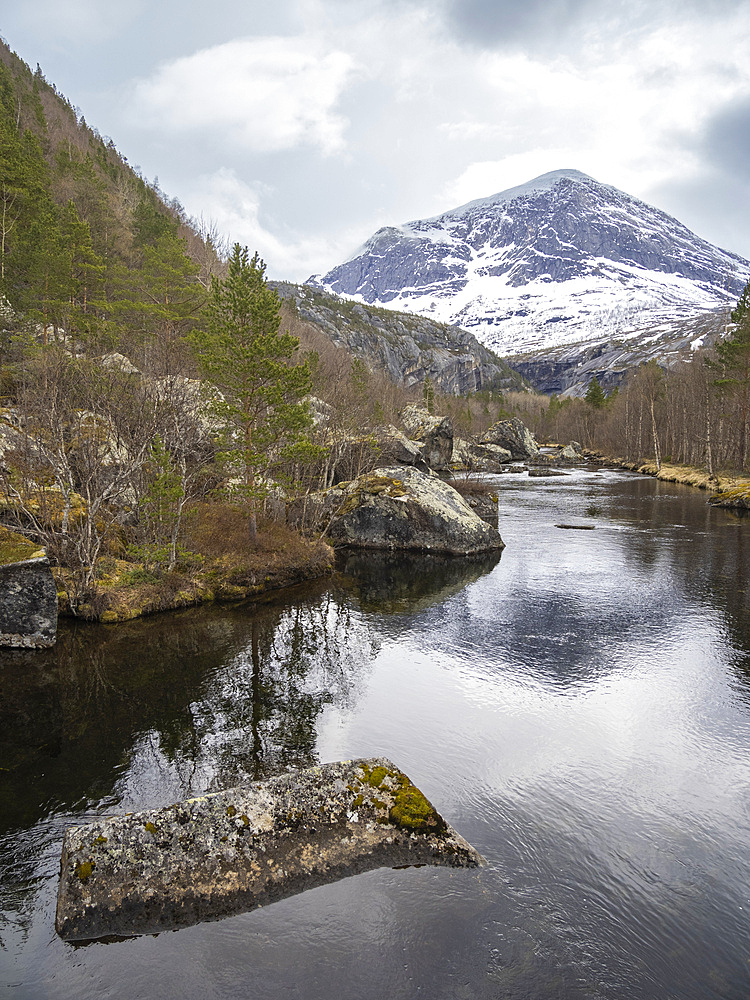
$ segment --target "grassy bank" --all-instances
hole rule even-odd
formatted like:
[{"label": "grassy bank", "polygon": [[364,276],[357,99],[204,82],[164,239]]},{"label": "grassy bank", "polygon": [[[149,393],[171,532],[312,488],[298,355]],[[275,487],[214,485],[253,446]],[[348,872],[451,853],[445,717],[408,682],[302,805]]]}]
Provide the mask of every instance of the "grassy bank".
[{"label": "grassy bank", "polygon": [[[333,569],[333,551],[323,540],[308,541],[282,523],[260,523],[257,538],[252,542],[247,535],[246,521],[229,509],[206,505],[193,516],[186,538],[186,550],[173,570],[144,565],[111,554],[101,558],[97,567],[96,587],[86,601],[77,607],[77,615],[88,620],[106,622],[121,622],[163,611],[178,609],[210,601],[234,601],[253,598],[329,574]],[[71,573],[64,567],[55,567],[61,615],[71,615],[67,594]]]}]

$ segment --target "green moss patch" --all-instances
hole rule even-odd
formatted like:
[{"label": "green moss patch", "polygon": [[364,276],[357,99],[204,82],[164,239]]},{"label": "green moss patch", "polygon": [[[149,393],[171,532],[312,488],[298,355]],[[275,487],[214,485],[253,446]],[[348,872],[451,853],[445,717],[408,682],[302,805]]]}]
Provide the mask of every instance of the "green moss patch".
[{"label": "green moss patch", "polygon": [[81,882],[85,882],[91,875],[95,866],[95,862],[91,861],[87,861],[78,864],[75,869],[75,873]]},{"label": "green moss patch", "polygon": [[0,566],[28,560],[32,558],[38,558],[44,556],[44,550],[36,543],[31,541],[24,536],[5,528],[0,527]]},{"label": "green moss patch", "polygon": [[[363,783],[388,795],[392,801],[388,814],[388,822],[402,829],[410,831],[440,833],[446,829],[445,822],[419,789],[401,771],[388,769],[381,765],[373,767],[362,765]],[[372,803],[376,808],[383,809],[387,808],[386,803],[373,798]]]}]

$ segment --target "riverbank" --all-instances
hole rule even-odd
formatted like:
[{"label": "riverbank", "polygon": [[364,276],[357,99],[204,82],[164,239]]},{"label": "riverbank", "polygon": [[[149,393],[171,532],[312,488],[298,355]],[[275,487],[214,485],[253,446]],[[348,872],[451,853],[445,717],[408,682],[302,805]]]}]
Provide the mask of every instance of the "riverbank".
[{"label": "riverbank", "polygon": [[[175,610],[212,601],[239,601],[257,597],[331,574],[333,570],[334,551],[322,540],[308,541],[284,525],[269,525],[259,533],[256,541],[241,548],[199,554],[192,553],[171,571],[149,569],[140,564],[113,557],[102,558],[99,563],[95,592],[75,608],[75,617],[106,623],[123,622],[165,611]],[[53,570],[58,587],[59,614],[65,616],[74,616],[69,599],[71,573],[62,566]]]},{"label": "riverbank", "polygon": [[633,462],[605,455],[599,452],[586,449],[583,453],[587,459],[600,465],[611,465],[653,477],[666,482],[673,482],[709,491],[713,494],[707,501],[713,505],[737,509],[750,509],[750,479],[723,470],[712,477],[702,468],[664,463],[658,468],[655,461]]}]

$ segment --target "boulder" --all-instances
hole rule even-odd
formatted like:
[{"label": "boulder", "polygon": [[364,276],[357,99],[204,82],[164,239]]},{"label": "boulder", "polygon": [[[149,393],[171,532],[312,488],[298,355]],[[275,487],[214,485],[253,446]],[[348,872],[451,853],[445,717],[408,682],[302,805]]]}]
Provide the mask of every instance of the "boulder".
[{"label": "boulder", "polygon": [[418,441],[409,439],[402,431],[392,425],[376,430],[374,435],[379,449],[382,462],[387,463],[395,462],[406,465],[415,466],[424,466],[425,464],[422,453],[422,443]]},{"label": "boulder", "polygon": [[328,526],[328,536],[333,545],[380,549],[398,549],[440,552],[457,555],[501,549],[504,545],[498,531],[476,515],[458,492],[438,478],[409,467],[390,467],[378,469],[330,492],[322,512],[324,521]]},{"label": "boulder", "polygon": [[536,458],[539,453],[539,447],[532,433],[519,418],[514,417],[496,423],[490,427],[481,440],[481,444],[498,445],[509,450],[513,459],[521,459]]},{"label": "boulder", "polygon": [[45,551],[23,536],[0,526],[0,646],[20,648],[41,648],[53,645],[56,638],[58,603],[55,583]]},{"label": "boulder", "polygon": [[578,442],[572,441],[567,445],[560,448],[556,456],[557,460],[564,462],[577,462],[583,459],[582,447]]},{"label": "boulder", "polygon": [[441,417],[432,415],[426,410],[411,403],[404,410],[401,418],[408,437],[421,443],[422,456],[428,467],[437,470],[443,470],[449,467],[453,452],[453,427],[451,417]]},{"label": "boulder", "polygon": [[161,809],[99,819],[88,825],[68,829],[64,835],[56,917],[56,932],[67,941],[79,941],[159,933],[252,910],[314,887],[377,868],[426,865],[472,868],[485,864],[484,859],[439,814],[416,786],[388,758],[370,758],[329,764],[192,799]]},{"label": "boulder", "polygon": [[454,437],[453,455],[451,464],[453,468],[461,468],[474,471],[489,472],[497,471],[504,464],[511,461],[512,457],[509,450],[498,445],[488,444],[482,444]]}]

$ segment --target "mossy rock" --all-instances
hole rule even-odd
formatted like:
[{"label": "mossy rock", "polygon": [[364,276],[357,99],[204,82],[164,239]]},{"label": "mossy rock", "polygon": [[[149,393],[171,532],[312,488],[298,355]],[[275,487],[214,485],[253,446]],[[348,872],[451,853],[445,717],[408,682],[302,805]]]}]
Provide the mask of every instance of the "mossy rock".
[{"label": "mossy rock", "polygon": [[46,554],[44,549],[39,547],[39,545],[20,534],[0,526],[0,565],[6,565],[38,558],[44,558]]}]

